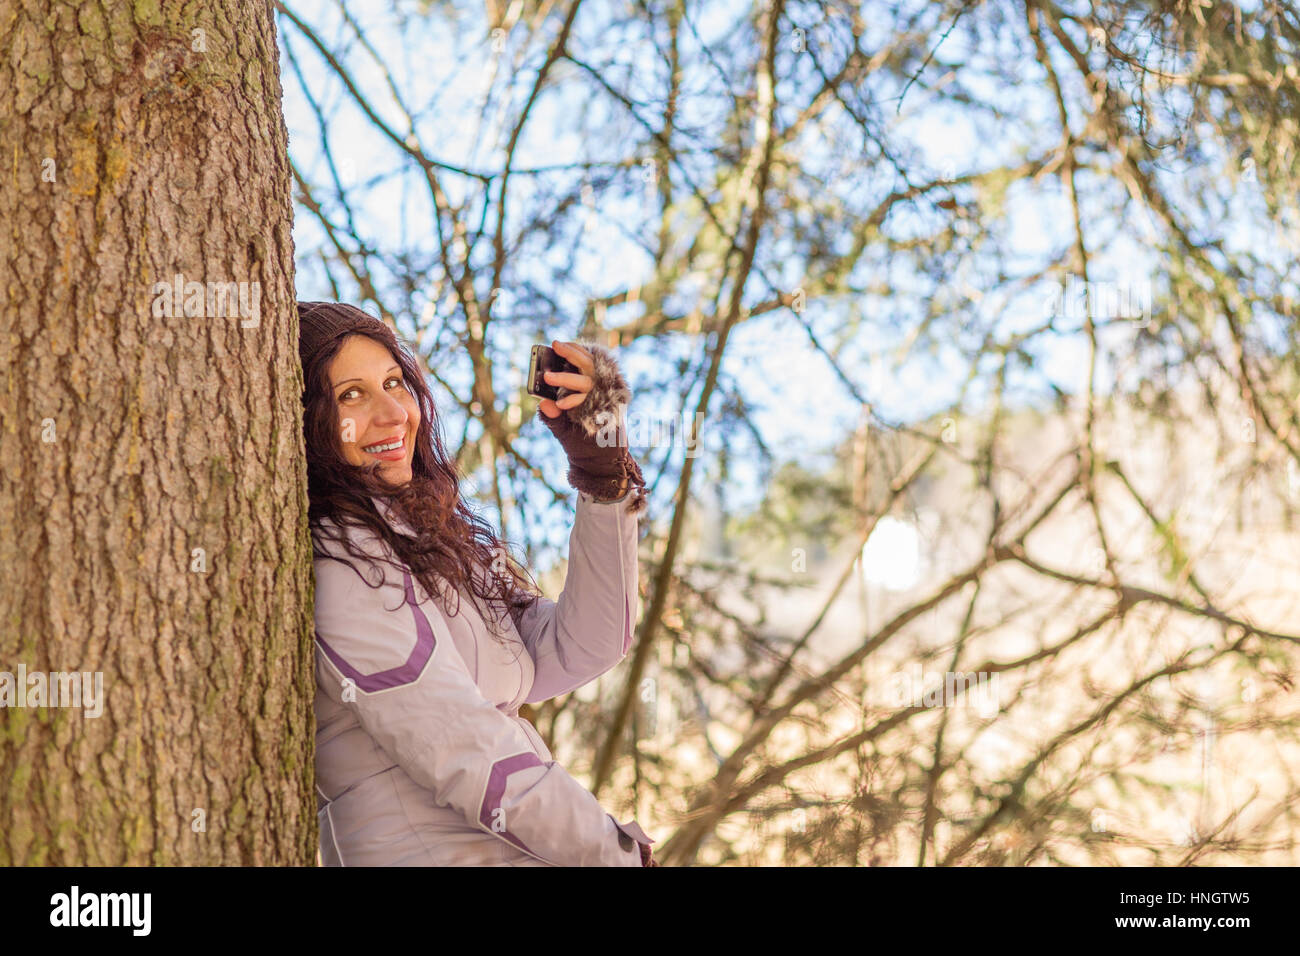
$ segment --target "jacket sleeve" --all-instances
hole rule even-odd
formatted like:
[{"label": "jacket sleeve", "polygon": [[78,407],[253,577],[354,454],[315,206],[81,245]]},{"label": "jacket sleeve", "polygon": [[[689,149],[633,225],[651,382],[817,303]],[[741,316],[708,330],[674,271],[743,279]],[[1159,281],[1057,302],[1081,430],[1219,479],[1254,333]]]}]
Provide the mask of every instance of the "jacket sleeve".
[{"label": "jacket sleeve", "polygon": [[580,491],[571,533],[565,583],[557,602],[540,597],[514,620],[521,638],[535,664],[535,680],[525,702],[534,704],[568,692],[607,672],[627,654],[631,645],[637,601],[638,562],[637,549],[638,526],[636,516],[626,512],[625,499],[600,502]]},{"label": "jacket sleeve", "polygon": [[338,703],[353,709],[362,728],[414,781],[431,791],[440,804],[458,809],[470,826],[494,835],[545,862],[565,866],[642,866],[638,842],[651,842],[635,824],[621,825],[605,812],[591,792],[553,761],[542,762],[520,724],[482,697],[455,646],[437,603],[419,602],[410,573],[383,566],[385,582],[372,589],[351,566],[325,558],[316,562],[316,635],[321,689]]}]

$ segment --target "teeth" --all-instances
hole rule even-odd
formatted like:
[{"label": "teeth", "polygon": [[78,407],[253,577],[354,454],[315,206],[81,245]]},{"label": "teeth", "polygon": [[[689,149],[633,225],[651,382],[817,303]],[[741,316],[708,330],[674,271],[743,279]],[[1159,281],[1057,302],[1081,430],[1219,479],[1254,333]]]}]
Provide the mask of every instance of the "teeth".
[{"label": "teeth", "polygon": [[377,453],[389,450],[393,450],[401,447],[403,442],[400,439],[394,442],[377,446],[363,447],[363,451],[370,453]]}]

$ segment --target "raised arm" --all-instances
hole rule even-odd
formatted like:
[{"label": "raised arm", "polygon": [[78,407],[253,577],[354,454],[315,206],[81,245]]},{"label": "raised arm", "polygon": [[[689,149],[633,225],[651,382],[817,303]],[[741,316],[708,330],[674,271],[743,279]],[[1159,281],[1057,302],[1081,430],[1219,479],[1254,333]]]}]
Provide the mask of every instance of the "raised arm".
[{"label": "raised arm", "polygon": [[[320,687],[335,701],[354,711],[361,726],[414,781],[433,792],[439,801],[457,809],[469,825],[508,842],[542,861],[558,865],[642,866],[640,849],[586,788],[553,761],[543,762],[520,726],[481,695],[454,644],[443,615],[432,601],[420,604],[409,572],[398,585],[395,571],[387,567],[385,585],[371,589],[350,566],[329,559],[316,560],[317,674]],[[632,823],[632,833],[644,834]]]},{"label": "raised arm", "polygon": [[578,373],[547,373],[547,380],[558,388],[558,401],[542,400],[538,418],[555,435],[569,459],[568,481],[579,493],[573,530],[570,535],[567,577],[558,602],[540,597],[523,610],[512,609],[513,620],[534,661],[536,678],[526,701],[533,704],[577,688],[612,668],[629,651],[637,602],[637,516],[647,505],[644,478],[628,447],[624,414],[632,396],[613,352],[593,341],[556,342],[555,350],[579,369]]},{"label": "raised arm", "polygon": [[577,688],[608,671],[626,655],[630,649],[637,606],[638,557],[636,516],[627,512],[624,500],[601,502],[579,492],[574,525],[569,537],[569,551],[565,582],[558,601],[540,597],[514,620],[521,637],[535,664],[535,680],[525,702],[532,703],[543,701]]}]

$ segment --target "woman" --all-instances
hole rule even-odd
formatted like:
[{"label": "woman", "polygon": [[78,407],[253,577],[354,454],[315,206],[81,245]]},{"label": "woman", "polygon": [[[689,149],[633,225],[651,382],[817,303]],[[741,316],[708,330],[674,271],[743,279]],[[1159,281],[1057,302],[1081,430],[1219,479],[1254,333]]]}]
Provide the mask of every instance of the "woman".
[{"label": "woman", "polygon": [[299,302],[310,517],[315,556],[317,779],[322,861],[327,865],[651,865],[650,840],[636,823],[619,824],[558,763],[518,707],[569,692],[614,667],[629,651],[637,580],[637,514],[645,505],[644,481],[625,445],[597,441],[603,412],[617,412],[631,397],[612,354],[593,343],[555,343],[556,350],[582,373],[548,373],[548,383],[559,386],[559,400],[541,399],[541,414],[569,457],[569,483],[579,491],[564,589],[557,603],[542,597],[534,582],[507,559],[504,545],[461,499],[455,466],[443,449],[433,399],[410,354],[382,322],[347,304]]}]

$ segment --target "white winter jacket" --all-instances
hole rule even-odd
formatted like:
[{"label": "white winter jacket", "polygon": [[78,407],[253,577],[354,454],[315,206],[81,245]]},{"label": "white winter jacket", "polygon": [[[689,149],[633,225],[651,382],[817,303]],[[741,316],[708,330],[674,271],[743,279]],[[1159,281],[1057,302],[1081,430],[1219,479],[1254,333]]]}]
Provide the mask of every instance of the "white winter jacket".
[{"label": "white winter jacket", "polygon": [[[541,598],[524,613],[519,627],[505,614],[506,648],[488,631],[477,602],[462,588],[458,614],[448,617],[438,597],[428,597],[409,572],[378,562],[373,568],[349,556],[374,584],[383,572],[383,585],[373,589],[348,565],[323,556],[315,559],[317,782],[322,862],[326,865],[554,865],[641,866],[639,843],[653,843],[635,822],[619,825],[588,790],[556,763],[539,734],[517,709],[573,690],[613,668],[629,651],[637,599],[637,521],[622,501],[600,503],[580,491],[569,546],[567,577],[558,601]],[[348,537],[366,553],[397,559],[374,533],[351,527]],[[376,498],[382,513],[396,530],[410,530]],[[320,541],[329,553],[347,555],[336,543]]]}]

